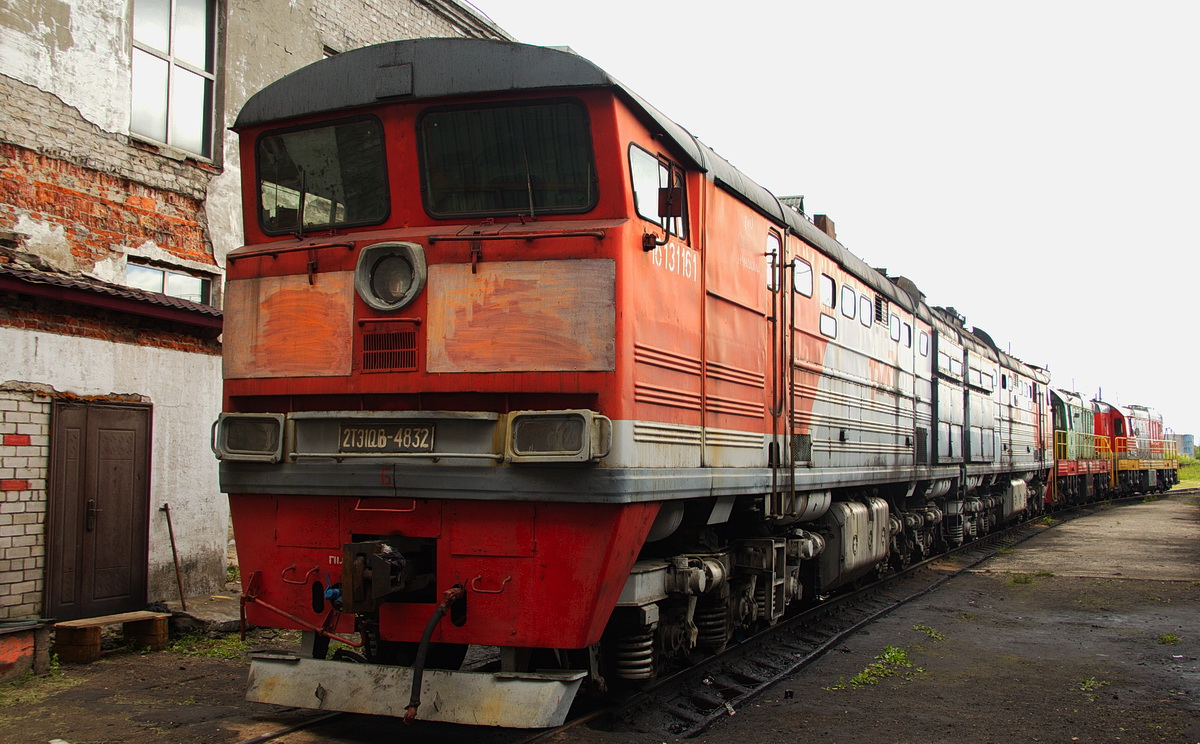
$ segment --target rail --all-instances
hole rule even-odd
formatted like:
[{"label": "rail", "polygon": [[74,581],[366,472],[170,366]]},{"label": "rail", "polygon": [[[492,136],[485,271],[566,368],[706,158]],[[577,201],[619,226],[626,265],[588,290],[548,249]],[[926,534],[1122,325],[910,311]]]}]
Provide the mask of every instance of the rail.
[{"label": "rail", "polygon": [[1114,446],[1118,459],[1155,460],[1178,460],[1178,443],[1173,440],[1138,437],[1116,437]]},{"label": "rail", "polygon": [[1055,460],[1112,460],[1111,438],[1090,433],[1062,430],[1055,430]]}]

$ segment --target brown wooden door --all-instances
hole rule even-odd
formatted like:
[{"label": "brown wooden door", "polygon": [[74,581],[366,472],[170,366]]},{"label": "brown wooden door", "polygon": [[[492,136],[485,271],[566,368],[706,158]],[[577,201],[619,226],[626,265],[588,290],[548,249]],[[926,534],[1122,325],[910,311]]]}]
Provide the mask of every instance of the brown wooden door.
[{"label": "brown wooden door", "polygon": [[58,402],[53,406],[51,426],[52,441],[49,492],[47,615],[62,620],[110,614],[145,608],[148,558],[150,406],[133,404]]}]

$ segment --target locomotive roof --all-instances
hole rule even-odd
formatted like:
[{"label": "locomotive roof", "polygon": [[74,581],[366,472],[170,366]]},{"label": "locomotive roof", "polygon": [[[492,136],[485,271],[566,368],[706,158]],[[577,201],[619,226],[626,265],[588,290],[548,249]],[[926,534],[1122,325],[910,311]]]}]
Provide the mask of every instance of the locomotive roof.
[{"label": "locomotive roof", "polygon": [[705,173],[715,183],[778,224],[824,252],[879,293],[912,312],[916,307],[911,297],[779,199],[598,66],[573,52],[497,40],[454,38],[429,38],[381,43],[343,53],[301,68],[268,86],[248,99],[232,127],[236,130],[260,124],[329,111],[372,105],[388,100],[416,100],[492,92],[579,87],[613,88],[651,129],[671,142],[689,166]]}]

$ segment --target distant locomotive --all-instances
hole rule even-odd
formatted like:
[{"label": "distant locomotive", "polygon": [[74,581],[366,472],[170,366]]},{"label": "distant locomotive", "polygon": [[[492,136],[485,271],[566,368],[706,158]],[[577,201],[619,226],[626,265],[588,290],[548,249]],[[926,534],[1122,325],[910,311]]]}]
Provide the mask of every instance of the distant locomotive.
[{"label": "distant locomotive", "polygon": [[[253,661],[252,698],[307,707],[414,716],[479,724],[537,727],[559,723],[584,678],[595,687],[654,677],[676,657],[724,648],[743,629],[776,622],[790,603],[863,580],[1065,501],[1173,484],[1172,451],[1148,418],[1052,391],[1048,373],[1010,356],[951,309],[929,307],[913,282],[869,268],[834,239],[831,222],[787,206],[595,65],[569,52],[498,41],[428,38],[361,48],[302,68],[253,96],[239,115],[246,245],[229,256],[224,335],[225,409],[213,430],[223,489],[230,496],[249,623],[305,630],[304,654]],[[457,671],[470,644],[499,647],[498,670]],[[327,660],[331,638],[358,648]]]}]

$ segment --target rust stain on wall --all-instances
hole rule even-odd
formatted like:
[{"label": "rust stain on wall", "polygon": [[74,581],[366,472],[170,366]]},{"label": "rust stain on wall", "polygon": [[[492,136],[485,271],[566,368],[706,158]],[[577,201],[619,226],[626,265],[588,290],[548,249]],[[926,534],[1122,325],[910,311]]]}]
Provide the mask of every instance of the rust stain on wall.
[{"label": "rust stain on wall", "polygon": [[226,307],[227,319],[224,330],[224,373],[226,378],[254,378],[296,376],[328,377],[349,375],[351,370],[351,342],[353,287],[353,272],[334,272],[315,275],[315,284],[309,285],[307,276],[270,277],[229,281],[226,290]]},{"label": "rust stain on wall", "polygon": [[429,300],[428,372],[557,371],[610,371],[615,365],[615,262],[607,259],[481,263],[474,275],[467,264],[441,264],[430,267],[428,290]]}]

